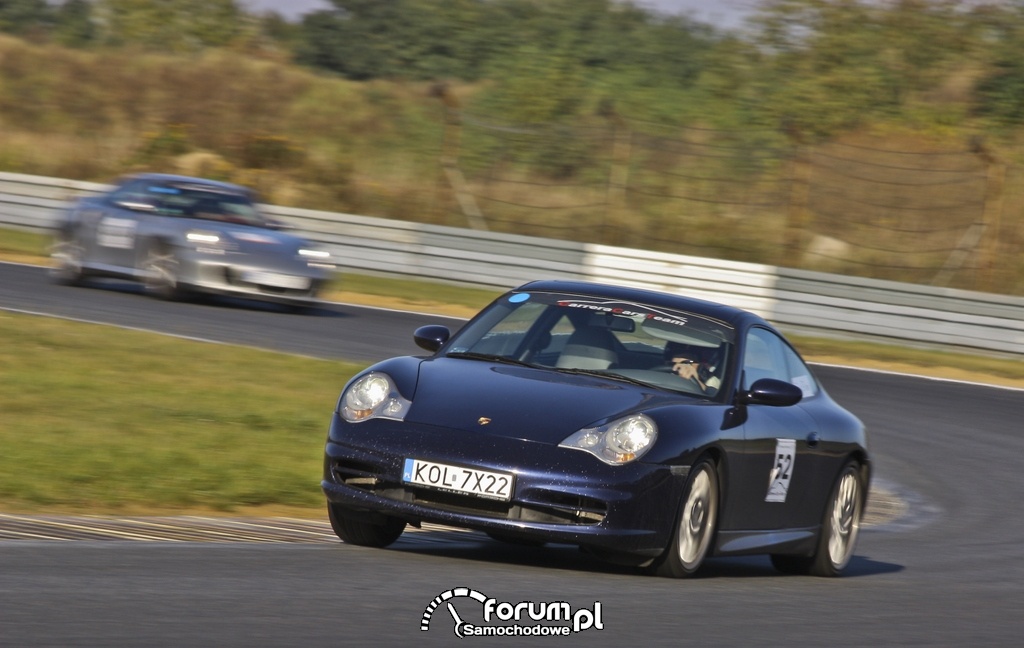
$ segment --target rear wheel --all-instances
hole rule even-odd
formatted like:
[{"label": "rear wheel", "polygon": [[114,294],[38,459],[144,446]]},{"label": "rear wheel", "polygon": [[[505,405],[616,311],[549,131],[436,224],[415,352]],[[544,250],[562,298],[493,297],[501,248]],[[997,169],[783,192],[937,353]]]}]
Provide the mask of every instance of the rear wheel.
[{"label": "rear wheel", "polygon": [[865,495],[859,464],[852,461],[845,465],[836,481],[824,513],[821,531],[815,553],[810,556],[795,556],[773,555],[771,559],[776,569],[785,573],[795,573],[829,577],[839,576],[848,564],[853,554],[859,532]]},{"label": "rear wheel", "polygon": [[81,243],[73,233],[63,233],[58,236],[51,249],[51,256],[52,264],[51,275],[55,281],[61,284],[74,286],[81,285],[85,276],[82,268],[83,264],[84,249]]},{"label": "rear wheel", "polygon": [[678,514],[678,521],[669,545],[653,566],[657,575],[677,578],[688,577],[697,572],[710,550],[716,527],[719,502],[719,486],[716,465],[706,457],[693,466],[685,487],[681,509]]},{"label": "rear wheel", "polygon": [[329,520],[336,535],[345,543],[362,546],[382,548],[391,544],[399,538],[405,529],[406,521],[386,516],[378,516],[370,517],[359,514],[333,503],[328,503]]}]

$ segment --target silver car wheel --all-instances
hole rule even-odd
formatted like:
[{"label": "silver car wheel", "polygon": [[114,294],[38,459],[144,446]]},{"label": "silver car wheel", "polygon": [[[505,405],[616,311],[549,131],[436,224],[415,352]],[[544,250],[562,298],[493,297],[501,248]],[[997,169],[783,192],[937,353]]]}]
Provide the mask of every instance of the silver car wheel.
[{"label": "silver car wheel", "polygon": [[836,489],[829,522],[828,539],[828,551],[831,563],[837,571],[845,567],[851,558],[859,530],[861,505],[860,483],[854,471],[845,471],[841,477]]},{"label": "silver car wheel", "polygon": [[702,559],[707,550],[714,522],[715,512],[712,496],[714,491],[711,480],[709,468],[705,465],[694,477],[680,520],[678,551],[680,560],[684,566],[692,567]]},{"label": "silver car wheel", "polygon": [[181,295],[181,290],[178,284],[178,278],[179,260],[165,246],[155,245],[148,250],[142,266],[146,291],[155,296],[165,299],[174,299]]},{"label": "silver car wheel", "polygon": [[715,465],[710,459],[704,459],[694,465],[684,488],[683,499],[672,538],[667,549],[653,565],[655,574],[676,578],[692,576],[699,568],[710,551],[716,527],[719,502],[718,477]]},{"label": "silver car wheel", "polygon": [[787,555],[772,554],[771,559],[773,564],[779,571],[789,574],[805,574],[827,577],[838,577],[852,559],[859,531],[866,494],[860,465],[852,460],[845,465],[835,482],[823,514],[821,529],[815,552],[810,555]]},{"label": "silver car wheel", "polygon": [[51,274],[56,281],[70,285],[75,285],[81,282],[83,275],[82,269],[84,254],[84,248],[74,236],[62,237],[54,243],[51,249],[51,257],[53,264]]}]

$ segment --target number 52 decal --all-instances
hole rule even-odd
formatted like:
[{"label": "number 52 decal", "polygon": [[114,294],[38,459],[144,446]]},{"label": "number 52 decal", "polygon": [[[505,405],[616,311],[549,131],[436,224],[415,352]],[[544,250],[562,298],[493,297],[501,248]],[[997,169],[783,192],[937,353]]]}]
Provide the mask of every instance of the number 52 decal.
[{"label": "number 52 decal", "polygon": [[777,439],[775,458],[774,464],[770,474],[768,491],[765,500],[767,502],[785,502],[795,461],[796,443],[794,439]]}]

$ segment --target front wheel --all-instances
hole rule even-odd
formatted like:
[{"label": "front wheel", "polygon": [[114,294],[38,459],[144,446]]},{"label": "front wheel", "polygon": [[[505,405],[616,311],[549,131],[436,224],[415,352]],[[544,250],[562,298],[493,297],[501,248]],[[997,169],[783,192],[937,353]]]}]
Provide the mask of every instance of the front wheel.
[{"label": "front wheel", "polygon": [[653,566],[656,575],[677,578],[689,577],[697,572],[710,550],[716,527],[719,502],[719,483],[715,464],[709,459],[702,459],[692,469],[684,489],[682,508],[678,514],[678,522],[669,545]]},{"label": "front wheel", "polygon": [[149,247],[142,262],[143,279],[145,287],[147,293],[161,299],[173,301],[182,299],[186,294],[178,279],[180,262],[170,247],[164,244],[156,243]]},{"label": "front wheel", "polygon": [[407,523],[403,520],[385,516],[375,519],[364,517],[336,504],[328,503],[328,512],[331,525],[335,533],[343,542],[354,545],[381,548],[388,546],[397,540],[404,531]]}]

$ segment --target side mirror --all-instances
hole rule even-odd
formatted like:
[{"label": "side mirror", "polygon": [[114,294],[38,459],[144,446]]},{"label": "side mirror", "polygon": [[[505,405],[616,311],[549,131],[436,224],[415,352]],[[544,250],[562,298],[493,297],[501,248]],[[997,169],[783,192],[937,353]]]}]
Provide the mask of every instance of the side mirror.
[{"label": "side mirror", "polygon": [[787,382],[770,378],[763,378],[754,382],[748,391],[741,392],[739,400],[740,404],[756,404],[781,407],[794,405],[802,399],[803,393],[799,387]]},{"label": "side mirror", "polygon": [[414,333],[414,340],[417,346],[431,352],[435,352],[443,346],[448,340],[450,336],[450,330],[446,327],[439,325],[428,325],[418,328]]}]

